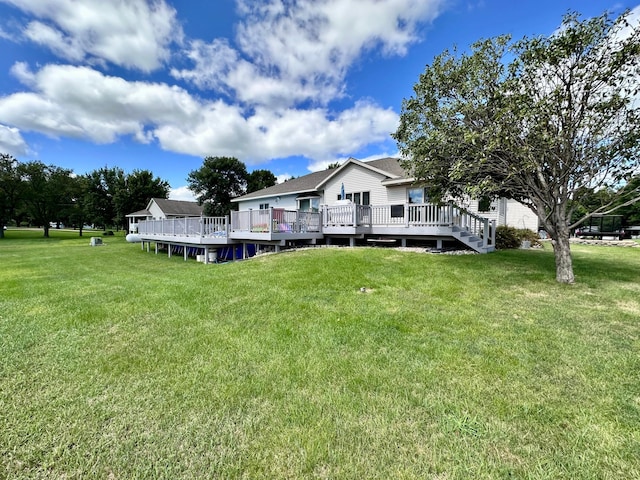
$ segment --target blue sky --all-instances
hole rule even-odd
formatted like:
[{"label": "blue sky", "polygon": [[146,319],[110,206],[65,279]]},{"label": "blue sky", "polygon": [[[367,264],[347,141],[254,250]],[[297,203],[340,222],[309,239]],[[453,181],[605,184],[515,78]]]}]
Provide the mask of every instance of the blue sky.
[{"label": "blue sky", "polygon": [[0,150],[23,161],[36,160],[70,169],[79,174],[106,166],[132,171],[145,168],[172,184],[172,198],[190,198],[185,186],[188,173],[200,167],[205,156],[233,156],[244,162],[249,170],[267,168],[281,179],[307,174],[352,156],[362,160],[397,154],[397,148],[389,134],[395,130],[403,98],[410,97],[418,76],[435,55],[450,47],[466,50],[473,41],[506,33],[519,37],[551,34],[559,25],[563,14],[571,10],[589,17],[608,11],[617,14],[628,8],[640,13],[640,1],[590,0],[209,0],[0,0]]}]

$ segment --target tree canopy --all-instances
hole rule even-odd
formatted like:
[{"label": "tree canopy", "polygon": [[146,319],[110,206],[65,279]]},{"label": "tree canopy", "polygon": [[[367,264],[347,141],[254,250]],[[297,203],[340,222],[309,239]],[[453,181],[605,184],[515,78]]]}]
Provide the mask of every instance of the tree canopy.
[{"label": "tree canopy", "polygon": [[219,216],[224,216],[234,209],[231,199],[244,194],[246,190],[248,176],[245,164],[233,157],[206,157],[201,168],[190,172],[187,179],[189,189],[194,192],[199,203],[204,206],[204,215]]},{"label": "tree canopy", "polygon": [[84,223],[89,223],[105,228],[109,227],[126,228],[126,214],[143,209],[151,198],[167,198],[169,191],[169,183],[155,176],[148,170],[135,170],[129,174],[117,167],[106,167],[81,175],[76,175],[70,170],[36,161],[22,163],[8,154],[0,154],[0,239],[4,233],[3,227],[13,219],[18,226],[24,220],[31,225],[44,227],[44,236],[48,236],[50,224],[55,222],[78,227],[81,236]]},{"label": "tree canopy", "polygon": [[246,193],[250,193],[256,191],[275,185],[277,183],[277,179],[273,173],[268,170],[261,169],[259,170],[255,170],[248,175],[247,180]]},{"label": "tree canopy", "polygon": [[639,25],[630,25],[628,12],[614,19],[608,14],[585,20],[575,13],[566,14],[557,32],[548,37],[527,38],[514,42],[507,36],[476,42],[468,54],[445,51],[427,66],[414,88],[414,97],[403,101],[400,125],[394,135],[405,161],[405,166],[419,180],[426,182],[433,195],[503,196],[518,200],[531,208],[552,239],[556,258],[556,279],[569,284],[574,281],[569,239],[573,209],[580,204],[581,193],[608,187],[632,197],[635,190],[623,188],[639,169],[640,118],[638,114],[640,35]]}]

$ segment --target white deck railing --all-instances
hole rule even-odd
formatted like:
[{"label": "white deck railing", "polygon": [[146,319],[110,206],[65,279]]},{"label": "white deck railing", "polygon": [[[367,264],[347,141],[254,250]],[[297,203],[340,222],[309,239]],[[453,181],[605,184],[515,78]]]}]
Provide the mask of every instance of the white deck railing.
[{"label": "white deck railing", "polygon": [[452,204],[406,204],[366,206],[354,204],[350,205],[324,206],[321,212],[309,212],[272,208],[266,209],[231,212],[231,218],[227,217],[185,217],[142,221],[138,222],[138,233],[144,235],[182,237],[228,237],[230,232],[301,234],[306,233],[321,233],[324,228],[337,227],[406,227],[408,236],[412,234],[410,230],[414,228],[417,235],[422,234],[417,230],[422,227],[457,227],[481,239],[484,247],[495,246],[495,221],[480,216]]},{"label": "white deck railing", "polygon": [[140,221],[138,224],[138,233],[142,235],[167,236],[194,237],[228,237],[229,225],[228,217],[180,217],[165,219]]},{"label": "white deck railing", "polygon": [[273,208],[268,209],[237,211],[231,212],[231,231],[236,232],[267,233],[305,233],[309,232],[318,233],[321,231],[320,212],[309,212],[294,210],[289,210]]},{"label": "white deck railing", "polygon": [[323,206],[323,227],[403,227],[409,228],[426,227],[458,227],[481,239],[484,247],[495,245],[495,222],[458,207],[451,203],[446,204],[406,204],[365,206],[353,204],[349,205]]}]

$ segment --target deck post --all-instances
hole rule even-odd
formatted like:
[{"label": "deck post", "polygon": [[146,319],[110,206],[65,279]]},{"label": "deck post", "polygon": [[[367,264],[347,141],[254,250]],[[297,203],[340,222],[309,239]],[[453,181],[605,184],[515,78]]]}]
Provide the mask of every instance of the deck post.
[{"label": "deck post", "polygon": [[168,252],[168,258],[171,258],[172,254],[172,247],[171,243],[169,243],[167,244]]},{"label": "deck post", "polygon": [[407,245],[407,239],[405,238],[401,238],[401,247],[406,247]]},{"label": "deck post", "polygon": [[436,242],[436,247],[438,250],[442,250],[443,246],[443,242],[442,239],[437,239]]},{"label": "deck post", "polygon": [[188,257],[188,249],[186,245],[183,245],[183,249],[184,261],[187,261]]},{"label": "deck post", "polygon": [[227,239],[229,237],[230,229],[230,219],[229,215],[226,215],[225,218],[225,235]]},{"label": "deck post", "polygon": [[352,204],[352,218],[353,226],[356,227],[358,226],[357,216],[357,212],[358,208],[356,203]]},{"label": "deck post", "polygon": [[244,241],[242,244],[242,259],[244,259],[248,258],[247,245]]},{"label": "deck post", "polygon": [[408,228],[409,226],[409,203],[405,203],[404,208],[404,217],[405,227]]},{"label": "deck post", "polygon": [[350,245],[350,247],[355,247],[355,239],[354,237],[350,237],[349,241]]},{"label": "deck post", "polygon": [[268,232],[271,233],[273,232],[274,217],[273,212],[273,207],[269,207],[269,213]]}]

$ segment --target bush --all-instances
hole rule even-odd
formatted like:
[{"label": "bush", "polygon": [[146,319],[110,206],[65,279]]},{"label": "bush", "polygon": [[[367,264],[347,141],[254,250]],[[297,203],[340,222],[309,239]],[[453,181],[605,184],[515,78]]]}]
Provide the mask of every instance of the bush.
[{"label": "bush", "polygon": [[519,248],[521,242],[518,235],[518,230],[514,227],[507,226],[501,225],[496,228],[496,234],[495,239],[496,245],[496,249],[508,249]]},{"label": "bush", "polygon": [[519,229],[509,226],[498,226],[496,229],[496,249],[510,249],[519,248],[524,240],[529,241],[531,246],[539,245],[539,237],[537,233],[527,229]]},{"label": "bush", "polygon": [[113,231],[109,230],[110,231],[105,231],[103,232],[103,236],[112,236],[114,235]]}]

